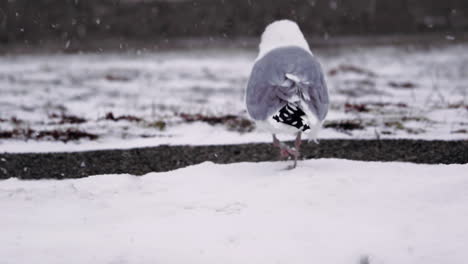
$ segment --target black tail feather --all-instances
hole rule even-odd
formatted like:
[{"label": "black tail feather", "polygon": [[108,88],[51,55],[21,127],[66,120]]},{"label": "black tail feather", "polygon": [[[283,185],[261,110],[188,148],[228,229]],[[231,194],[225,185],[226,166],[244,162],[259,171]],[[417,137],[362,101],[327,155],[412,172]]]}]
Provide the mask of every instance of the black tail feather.
[{"label": "black tail feather", "polygon": [[304,132],[311,128],[310,127],[310,126],[304,122],[304,120],[300,117],[305,116],[304,112],[299,106],[289,103],[279,110],[277,114],[272,117],[275,120],[280,123],[282,123],[295,127],[300,130]]}]

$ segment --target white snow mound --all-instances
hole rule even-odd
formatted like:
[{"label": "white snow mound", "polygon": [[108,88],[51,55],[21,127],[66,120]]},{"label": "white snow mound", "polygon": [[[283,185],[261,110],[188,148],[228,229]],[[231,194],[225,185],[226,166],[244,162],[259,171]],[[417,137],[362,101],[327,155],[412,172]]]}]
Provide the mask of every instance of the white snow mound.
[{"label": "white snow mound", "polygon": [[11,179],[0,181],[0,263],[16,264],[23,263],[175,263],[305,263],[364,263],[367,257],[370,264],[385,263],[464,264],[468,259],[468,174],[468,165],[419,165],[404,163],[361,162],[331,159],[302,161],[296,170],[283,170],[287,164],[279,162],[245,163],[218,165],[209,162],[165,173],[151,173],[141,177],[126,175],[105,175],[73,180],[26,181]]}]

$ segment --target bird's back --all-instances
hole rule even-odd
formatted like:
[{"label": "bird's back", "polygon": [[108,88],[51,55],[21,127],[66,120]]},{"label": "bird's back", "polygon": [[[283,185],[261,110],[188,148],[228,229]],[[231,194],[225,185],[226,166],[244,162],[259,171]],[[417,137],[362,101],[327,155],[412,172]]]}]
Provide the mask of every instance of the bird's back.
[{"label": "bird's back", "polygon": [[302,86],[303,92],[307,98],[305,111],[309,111],[313,113],[318,120],[323,120],[327,114],[329,101],[327,89],[321,67],[316,58],[309,52],[300,47],[294,46],[275,48],[257,60],[254,66],[247,86],[246,97],[247,110],[251,117],[256,120],[264,120],[275,114],[278,110],[284,107],[288,103],[286,99],[298,90],[298,86]]}]

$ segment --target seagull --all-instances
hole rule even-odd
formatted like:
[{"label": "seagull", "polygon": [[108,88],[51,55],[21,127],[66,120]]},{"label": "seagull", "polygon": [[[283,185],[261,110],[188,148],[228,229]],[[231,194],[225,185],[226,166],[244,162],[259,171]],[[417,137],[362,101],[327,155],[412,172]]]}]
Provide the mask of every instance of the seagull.
[{"label": "seagull", "polygon": [[[256,122],[258,127],[273,133],[273,145],[279,148],[281,158],[294,158],[294,164],[288,168],[296,168],[297,160],[300,155],[301,136],[302,132],[310,139],[317,143],[317,135],[327,114],[329,105],[329,99],[327,87],[321,65],[311,51],[299,27],[295,22],[288,20],[279,20],[268,25],[262,35],[259,47],[259,53],[256,59],[246,89],[245,98],[248,115]],[[293,148],[278,140],[276,134],[282,134],[297,135]]]}]

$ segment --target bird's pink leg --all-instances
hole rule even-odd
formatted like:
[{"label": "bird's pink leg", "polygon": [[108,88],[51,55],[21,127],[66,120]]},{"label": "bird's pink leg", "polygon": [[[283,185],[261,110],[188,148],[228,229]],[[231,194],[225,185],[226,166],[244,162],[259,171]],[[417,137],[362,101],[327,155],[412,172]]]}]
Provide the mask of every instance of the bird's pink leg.
[{"label": "bird's pink leg", "polygon": [[281,142],[276,138],[275,134],[273,134],[273,145],[279,148],[280,152],[279,151],[280,157],[280,159],[285,159],[290,156],[288,151],[289,147],[285,145],[285,144]]},{"label": "bird's pink leg", "polygon": [[279,148],[280,150],[280,158],[284,159],[289,157],[290,156],[294,158],[294,163],[290,168],[289,166],[290,169],[295,168],[297,164],[297,160],[299,156],[299,152],[297,148],[300,146],[300,132],[297,139],[296,137],[296,140],[295,145],[296,149],[288,147],[285,143],[281,142],[276,138],[275,134],[273,134],[273,145]]},{"label": "bird's pink leg", "polygon": [[300,146],[302,142],[301,137],[301,132],[298,132],[295,142],[295,147],[294,162],[291,168],[289,169],[292,169],[296,167],[297,163],[297,159],[299,158],[300,154]]},{"label": "bird's pink leg", "polygon": [[301,137],[301,132],[298,132],[295,142],[295,147],[298,152],[300,151],[300,147],[302,142]]}]

